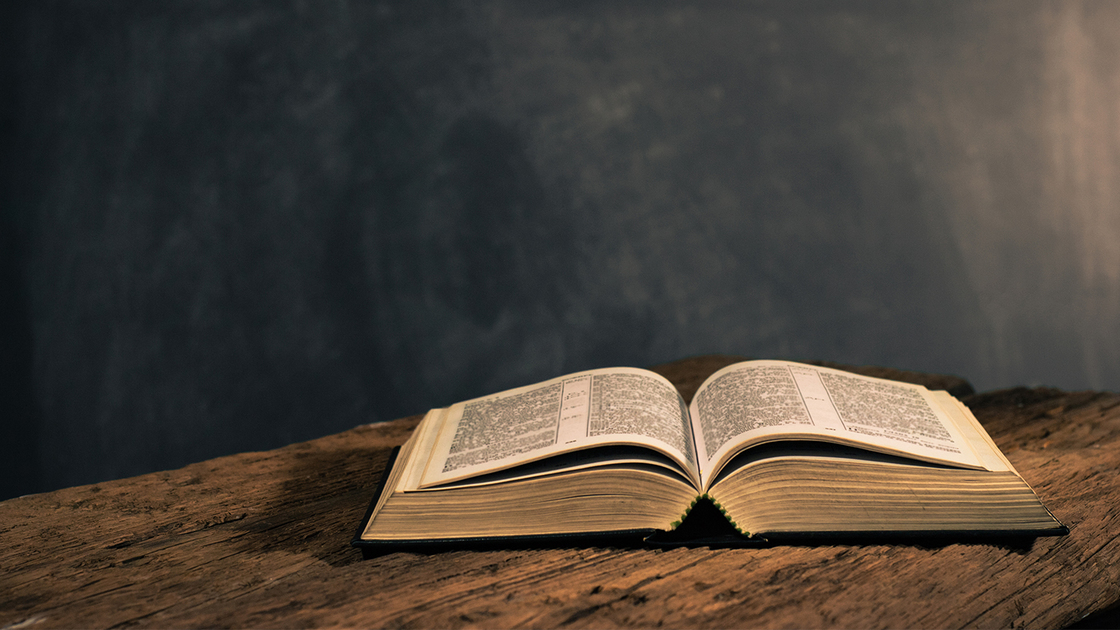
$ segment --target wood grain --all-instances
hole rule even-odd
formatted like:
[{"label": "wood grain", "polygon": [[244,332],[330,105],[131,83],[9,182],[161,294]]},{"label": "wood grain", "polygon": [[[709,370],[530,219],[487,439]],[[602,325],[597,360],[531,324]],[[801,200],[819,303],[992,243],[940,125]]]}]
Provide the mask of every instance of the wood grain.
[{"label": "wood grain", "polygon": [[[459,551],[436,554],[396,553],[365,561],[349,544],[391,447],[405,441],[420,416],[369,426],[272,451],[218,458],[171,471],[9,500],[0,504],[0,627],[479,627],[866,627],[870,628],[1063,627],[1120,601],[1120,504],[1117,477],[1120,430],[1120,394],[1019,388],[970,396],[964,399],[1047,505],[1072,531],[1067,537],[1037,539],[1031,544],[863,545],[792,546],[745,550],[697,548],[669,550],[582,548]],[[657,367],[686,392],[733,357],[705,357]],[[884,371],[878,373],[926,383],[964,383],[947,377]]]}]

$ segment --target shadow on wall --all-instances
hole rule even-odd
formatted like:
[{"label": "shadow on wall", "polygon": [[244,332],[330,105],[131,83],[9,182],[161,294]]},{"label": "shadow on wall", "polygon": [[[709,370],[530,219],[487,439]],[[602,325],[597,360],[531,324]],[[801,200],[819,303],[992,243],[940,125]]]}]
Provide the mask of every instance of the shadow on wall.
[{"label": "shadow on wall", "polygon": [[18,97],[18,25],[23,15],[23,6],[6,10],[9,18],[0,28],[0,428],[0,499],[44,490],[40,459],[40,439],[43,419],[34,392],[34,383],[31,311],[28,301],[26,266],[26,224],[18,221],[17,209],[27,210],[16,196],[18,178],[25,176],[17,119],[20,104]]},{"label": "shadow on wall", "polygon": [[3,437],[0,441],[0,499],[41,491],[43,487],[39,456],[41,439],[42,417],[33,394],[32,369],[32,334],[27,301],[20,265],[20,245],[15,228],[7,213],[0,213],[0,297],[0,366],[0,409],[3,416]]}]

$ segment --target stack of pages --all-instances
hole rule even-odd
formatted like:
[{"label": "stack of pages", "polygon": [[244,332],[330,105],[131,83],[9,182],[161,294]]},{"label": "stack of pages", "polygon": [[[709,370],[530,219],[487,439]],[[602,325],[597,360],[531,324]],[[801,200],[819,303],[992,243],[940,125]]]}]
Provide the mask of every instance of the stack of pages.
[{"label": "stack of pages", "polygon": [[391,463],[353,543],[370,554],[398,549],[521,541],[631,539],[655,541],[678,528],[698,501],[714,503],[735,538],[745,545],[810,537],[877,537],[997,534],[1004,536],[1061,534],[1067,531],[1040,502],[965,405],[941,390],[786,361],[749,361],[725,367],[704,381],[688,407],[672,384],[654,372],[630,368],[611,368],[582,372],[430,411]]}]

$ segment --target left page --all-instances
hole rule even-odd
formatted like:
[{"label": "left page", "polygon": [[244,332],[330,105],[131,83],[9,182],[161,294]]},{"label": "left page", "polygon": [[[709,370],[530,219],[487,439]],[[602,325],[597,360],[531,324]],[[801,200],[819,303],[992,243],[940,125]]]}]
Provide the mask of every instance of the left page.
[{"label": "left page", "polygon": [[699,477],[687,408],[671,382],[653,372],[631,368],[608,368],[582,372],[456,404],[449,408],[420,480],[420,488],[428,488],[484,475],[562,454],[603,446],[641,446],[668,456],[698,487]]}]

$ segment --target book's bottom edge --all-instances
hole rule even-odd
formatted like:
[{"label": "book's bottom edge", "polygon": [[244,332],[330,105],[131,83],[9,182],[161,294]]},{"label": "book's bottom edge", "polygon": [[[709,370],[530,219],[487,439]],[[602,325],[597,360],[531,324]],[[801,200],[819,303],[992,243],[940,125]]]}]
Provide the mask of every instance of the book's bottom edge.
[{"label": "book's bottom edge", "polygon": [[361,549],[364,558],[397,552],[413,552],[428,553],[455,550],[479,550],[525,548],[568,548],[594,546],[603,546],[629,548],[644,548],[648,538],[661,530],[653,529],[634,529],[597,532],[559,534],[477,537],[467,537],[432,539],[394,540],[375,540],[355,538],[351,541],[351,546]]},{"label": "book's bottom edge", "polygon": [[761,548],[775,546],[896,545],[927,547],[940,547],[957,544],[980,544],[1019,549],[1031,546],[1036,538],[1066,535],[1070,530],[1064,526],[1038,530],[931,530],[790,532],[757,534],[752,536],[731,533],[687,539],[673,537],[674,532],[654,529],[642,529],[587,533],[434,539],[426,540],[372,540],[356,538],[350,544],[361,550],[364,559],[397,552],[431,553],[457,550],[534,549],[551,549],[596,546],[623,548],[658,548],[697,547],[720,548]]},{"label": "book's bottom edge", "polygon": [[1068,527],[1060,525],[1051,528],[1039,529],[1027,529],[935,530],[836,531],[804,532],[774,532],[761,534],[769,543],[776,545],[799,546],[850,545],[902,545],[924,547],[942,547],[957,544],[973,544],[1017,548],[1030,547],[1036,538],[1068,535]]}]

